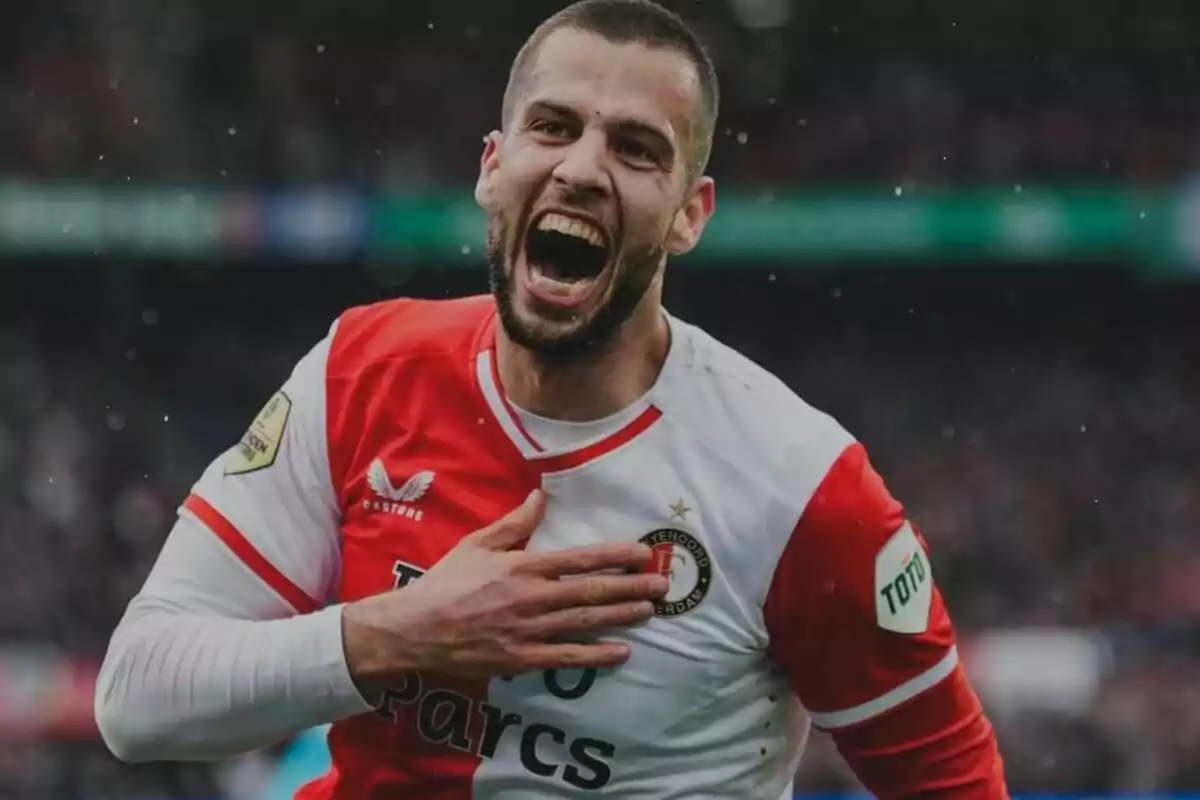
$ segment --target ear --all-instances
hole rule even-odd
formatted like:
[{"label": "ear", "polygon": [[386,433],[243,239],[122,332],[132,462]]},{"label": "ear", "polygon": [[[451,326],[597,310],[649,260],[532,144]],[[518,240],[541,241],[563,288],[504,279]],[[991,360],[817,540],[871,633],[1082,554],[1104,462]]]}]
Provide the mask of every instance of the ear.
[{"label": "ear", "polygon": [[480,163],[480,171],[474,194],[477,203],[485,210],[489,207],[493,193],[494,178],[500,164],[500,152],[501,133],[494,130],[484,138],[485,146],[482,153]]},{"label": "ear", "polygon": [[675,216],[666,240],[667,252],[671,255],[680,255],[691,251],[699,242],[705,227],[715,209],[715,182],[711,177],[702,176],[692,188],[686,200]]}]

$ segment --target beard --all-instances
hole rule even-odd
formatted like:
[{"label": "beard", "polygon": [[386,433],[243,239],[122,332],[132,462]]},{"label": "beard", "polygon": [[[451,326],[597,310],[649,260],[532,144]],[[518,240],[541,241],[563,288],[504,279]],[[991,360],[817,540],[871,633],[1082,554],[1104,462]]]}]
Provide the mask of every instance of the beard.
[{"label": "beard", "polygon": [[648,246],[623,254],[610,268],[612,272],[606,298],[582,322],[563,332],[548,331],[526,322],[516,313],[513,297],[513,276],[507,265],[515,264],[523,243],[522,237],[511,237],[502,220],[497,218],[490,221],[487,239],[487,261],[490,287],[496,302],[501,325],[511,341],[534,354],[545,363],[561,365],[594,359],[608,351],[617,339],[622,328],[632,316],[656,277],[665,251],[661,245]]}]

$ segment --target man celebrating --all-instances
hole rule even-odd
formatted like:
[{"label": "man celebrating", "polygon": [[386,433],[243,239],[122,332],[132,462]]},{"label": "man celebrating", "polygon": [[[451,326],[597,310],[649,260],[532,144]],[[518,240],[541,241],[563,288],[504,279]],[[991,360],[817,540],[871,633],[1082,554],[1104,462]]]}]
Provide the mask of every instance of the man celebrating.
[{"label": "man celebrating", "polygon": [[235,447],[211,465],[191,493],[151,575],[113,637],[97,693],[97,718],[110,749],[129,761],[231,757],[329,721],[332,770],[300,793],[300,798],[527,798],[531,797],[778,798],[787,794],[810,725],[829,730],[860,780],[879,797],[1005,798],[1006,790],[992,730],[958,663],[951,624],[934,584],[925,544],[850,435],[751,362],[662,309],[665,260],[695,247],[714,208],[714,183],[704,175],[719,101],[710,59],[678,18],[646,0],[584,0],[546,20],[516,57],[503,105],[502,130],[487,137],[475,196],[487,214],[492,296],[446,301],[397,300],[347,311],[299,365]]}]

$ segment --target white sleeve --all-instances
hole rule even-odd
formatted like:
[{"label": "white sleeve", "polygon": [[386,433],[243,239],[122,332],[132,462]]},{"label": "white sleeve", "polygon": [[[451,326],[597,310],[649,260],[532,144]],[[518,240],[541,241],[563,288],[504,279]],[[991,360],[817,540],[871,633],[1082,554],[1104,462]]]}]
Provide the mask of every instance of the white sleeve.
[{"label": "white sleeve", "polygon": [[222,759],[278,742],[306,728],[371,710],[350,679],[344,656],[340,605],[325,605],[340,567],[336,500],[329,473],[326,440],[324,374],[330,341],[327,337],[302,360],[280,392],[267,404],[238,446],[216,460],[202,476],[184,506],[144,587],[130,604],[111,641],[97,685],[96,716],[102,736],[114,754],[126,761]]}]

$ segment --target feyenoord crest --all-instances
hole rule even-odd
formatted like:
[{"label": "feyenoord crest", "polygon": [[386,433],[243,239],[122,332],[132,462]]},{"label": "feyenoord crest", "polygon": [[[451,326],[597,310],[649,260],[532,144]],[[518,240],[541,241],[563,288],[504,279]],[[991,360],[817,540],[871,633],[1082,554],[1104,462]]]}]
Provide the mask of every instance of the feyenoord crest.
[{"label": "feyenoord crest", "polygon": [[669,581],[669,588],[666,596],[655,604],[657,616],[675,617],[693,610],[704,600],[710,588],[712,580],[712,563],[708,553],[699,540],[689,533],[675,528],[661,528],[642,536],[639,541],[652,548],[652,558],[645,571],[663,574]]}]

